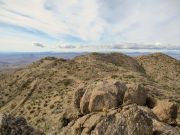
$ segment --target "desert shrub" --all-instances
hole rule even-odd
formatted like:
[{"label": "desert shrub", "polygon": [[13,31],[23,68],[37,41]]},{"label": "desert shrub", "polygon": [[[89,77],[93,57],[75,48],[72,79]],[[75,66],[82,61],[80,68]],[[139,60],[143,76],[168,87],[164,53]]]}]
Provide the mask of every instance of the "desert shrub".
[{"label": "desert shrub", "polygon": [[46,103],[45,102],[43,106],[46,107],[49,105]]},{"label": "desert shrub", "polygon": [[129,75],[125,76],[125,78],[130,78],[128,79],[132,78],[136,78],[132,75]]},{"label": "desert shrub", "polygon": [[94,55],[98,55],[98,53],[97,52],[93,52],[90,54]]},{"label": "desert shrub", "polygon": [[52,104],[51,106],[50,104],[50,109],[53,109],[54,108],[54,104]]},{"label": "desert shrub", "polygon": [[46,111],[45,113],[44,111],[42,115],[46,115]]},{"label": "desert shrub", "polygon": [[24,112],[24,110],[20,110],[20,113],[23,114]]},{"label": "desert shrub", "polygon": [[14,109],[15,108],[17,104],[16,103],[12,103],[10,107],[12,109]]},{"label": "desert shrub", "polygon": [[117,78],[119,77],[116,75],[113,75],[110,77],[114,79]]},{"label": "desert shrub", "polygon": [[31,120],[31,119],[30,115],[28,118],[27,116],[27,120]]},{"label": "desert shrub", "polygon": [[31,114],[35,112],[34,110],[31,110],[30,113]]},{"label": "desert shrub", "polygon": [[9,96],[9,94],[7,93],[5,93],[5,96]]},{"label": "desert shrub", "polygon": [[65,79],[61,82],[66,86],[67,86],[71,84],[72,84],[73,80],[71,79]]}]

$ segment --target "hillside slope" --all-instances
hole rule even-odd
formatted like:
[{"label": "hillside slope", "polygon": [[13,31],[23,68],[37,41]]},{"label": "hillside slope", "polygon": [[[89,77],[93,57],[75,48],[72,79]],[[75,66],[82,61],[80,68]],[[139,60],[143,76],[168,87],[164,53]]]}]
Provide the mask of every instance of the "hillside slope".
[{"label": "hillside slope", "polygon": [[[79,113],[72,108],[71,109],[74,91],[81,86],[86,87],[91,84],[101,81],[109,80],[114,81],[119,81],[128,85],[133,83],[137,84],[139,83],[148,88],[150,95],[156,98],[163,99],[169,98],[174,101],[180,104],[180,93],[166,89],[164,89],[165,84],[162,80],[161,74],[170,74],[171,81],[168,81],[168,87],[174,89],[174,84],[176,84],[178,91],[179,85],[179,62],[174,59],[164,57],[161,59],[154,58],[156,55],[139,57],[135,59],[126,55],[118,53],[105,54],[94,53],[77,57],[71,60],[59,59],[52,57],[47,57],[36,62],[22,69],[17,70],[13,72],[2,74],[0,77],[0,113],[10,113],[14,115],[20,115],[25,117],[30,124],[47,132],[51,129],[58,132],[59,128],[59,122],[66,111],[69,112],[68,117],[75,118],[79,117]],[[168,70],[159,70],[162,72],[158,72],[158,67],[155,66],[161,66],[162,68]],[[156,80],[157,73],[160,73],[161,76]],[[168,63],[164,63],[167,59]],[[149,63],[150,60],[154,61]],[[162,66],[166,65],[166,67]]]},{"label": "hillside slope", "polygon": [[142,65],[145,70],[147,75],[153,80],[159,84],[161,84],[166,91],[172,91],[172,92],[180,94],[180,61],[173,58],[167,55],[160,53],[149,54],[151,55],[140,56],[136,57],[137,61]]}]

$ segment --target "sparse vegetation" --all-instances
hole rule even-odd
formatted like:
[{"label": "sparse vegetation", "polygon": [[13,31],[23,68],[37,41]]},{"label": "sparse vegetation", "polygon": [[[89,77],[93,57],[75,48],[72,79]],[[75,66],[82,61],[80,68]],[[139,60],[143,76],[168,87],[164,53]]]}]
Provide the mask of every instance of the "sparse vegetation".
[{"label": "sparse vegetation", "polygon": [[[71,109],[74,91],[82,85],[85,89],[90,84],[95,84],[103,80],[116,80],[126,84],[137,83],[142,83],[146,85],[148,90],[153,97],[160,99],[170,99],[180,105],[180,92],[179,94],[180,86],[180,70],[180,62],[174,59],[160,55],[152,55],[133,58],[120,53],[104,54],[94,53],[83,56],[79,56],[72,60],[59,59],[50,57],[45,58],[36,62],[26,67],[7,74],[4,73],[0,80],[0,112],[3,113],[11,112],[12,109],[15,109],[14,115],[23,115],[28,121],[32,125],[44,130],[44,122],[46,121],[48,128],[46,128],[47,133],[53,126],[55,132],[59,132],[59,120],[64,114],[65,121],[65,125],[76,118],[82,117],[77,110]],[[108,115],[107,109],[102,109],[102,114],[104,111],[104,116]],[[21,105],[18,104],[26,97],[28,97],[26,101]],[[33,92],[29,93],[33,87],[35,83]],[[178,118],[180,118],[180,111],[178,114]],[[43,121],[43,117],[47,119]]]}]

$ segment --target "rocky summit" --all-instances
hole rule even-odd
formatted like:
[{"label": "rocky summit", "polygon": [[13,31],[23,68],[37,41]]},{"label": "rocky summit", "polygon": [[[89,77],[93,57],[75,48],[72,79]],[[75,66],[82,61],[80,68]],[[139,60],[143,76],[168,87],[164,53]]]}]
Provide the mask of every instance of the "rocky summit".
[{"label": "rocky summit", "polygon": [[180,61],[161,53],[157,53],[153,54],[135,57],[131,57],[121,53],[91,53],[82,56],[78,56],[72,59],[60,59],[53,57],[47,57],[33,63],[25,67],[6,72],[1,72],[0,79],[0,134],[3,135],[89,135],[180,135],[180,113],[179,109],[180,103]]}]

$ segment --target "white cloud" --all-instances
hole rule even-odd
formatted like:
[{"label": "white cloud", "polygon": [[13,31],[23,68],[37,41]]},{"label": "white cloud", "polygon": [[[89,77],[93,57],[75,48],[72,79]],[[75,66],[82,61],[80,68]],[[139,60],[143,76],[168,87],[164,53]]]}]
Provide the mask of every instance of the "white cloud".
[{"label": "white cloud", "polygon": [[[86,1],[88,0],[70,0],[66,1],[60,0],[33,0],[26,2],[28,1],[20,0],[8,0],[4,1],[6,5],[1,5],[0,12],[0,21],[13,24],[18,25],[25,27],[29,27],[33,28],[49,33],[49,34],[54,36],[59,37],[59,35],[63,34],[75,35],[83,40],[95,40],[99,39],[104,30],[105,22],[99,17],[98,12],[98,6],[96,2],[96,0]],[[24,15],[24,16],[17,14],[15,13],[20,13]],[[12,11],[14,12],[9,12]],[[29,17],[24,17],[27,16]]]},{"label": "white cloud", "polygon": [[[180,48],[180,28],[180,7],[179,9],[180,1],[178,0],[148,0],[144,1],[124,0],[55,0],[32,0],[28,1],[24,0],[0,0],[0,23],[13,25],[13,28],[7,28],[7,32],[0,40],[0,46],[1,50],[7,49],[7,46],[13,46],[13,41],[17,46],[15,50],[37,50],[37,46],[33,46],[33,43],[42,43],[46,45],[42,50],[65,49],[89,48],[90,49],[96,48],[100,49],[105,48],[144,48],[160,48],[175,49]],[[36,31],[26,35],[21,31],[11,30],[16,26],[20,26],[24,29],[32,29]],[[44,37],[40,37],[39,32],[44,33],[51,37],[55,38],[56,41],[50,41]],[[1,24],[0,25],[0,35],[3,35],[6,28],[1,29]],[[9,44],[6,46],[2,46],[2,44]],[[14,32],[14,34],[10,34],[10,32]],[[86,45],[82,45],[83,42]]]},{"label": "white cloud", "polygon": [[[112,37],[115,42],[119,42],[123,41],[130,42],[134,42],[153,43],[158,41],[164,44],[180,44],[180,41],[177,36],[180,35],[180,30],[176,28],[180,27],[180,9],[178,6],[180,5],[180,1],[176,0],[154,0],[138,1],[128,0],[124,1],[120,0],[115,0],[114,4],[110,3],[114,6],[114,10],[108,10],[108,12],[105,8],[106,13],[105,11],[103,15],[105,18],[109,16],[109,20],[114,20],[113,25],[109,22],[108,31],[109,35]],[[108,8],[110,4],[108,0],[106,4]]]},{"label": "white cloud", "polygon": [[40,43],[33,43],[33,45],[37,47],[44,48],[46,47],[44,44]]}]

